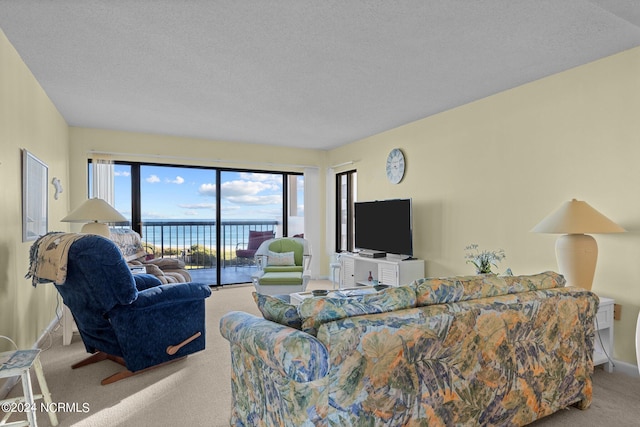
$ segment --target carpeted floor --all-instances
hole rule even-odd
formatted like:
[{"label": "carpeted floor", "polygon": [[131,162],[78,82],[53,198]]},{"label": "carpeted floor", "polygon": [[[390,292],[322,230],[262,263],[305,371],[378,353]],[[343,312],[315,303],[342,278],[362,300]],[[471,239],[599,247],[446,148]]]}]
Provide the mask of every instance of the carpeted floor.
[{"label": "carpeted floor", "polygon": [[[227,286],[213,293],[207,301],[207,349],[186,359],[107,386],[100,386],[100,380],[119,370],[120,366],[110,361],[105,361],[75,370],[70,370],[70,365],[88,356],[79,337],[76,333],[70,346],[62,346],[61,330],[54,331],[43,347],[49,347],[41,356],[46,379],[52,394],[53,401],[63,403],[67,409],[58,413],[59,426],[87,426],[102,427],[125,426],[227,426],[231,402],[229,373],[230,369],[229,343],[221,337],[218,328],[220,317],[230,310],[241,310],[260,315],[251,297],[252,285]],[[640,424],[640,379],[616,373],[610,374],[598,369],[594,376],[594,397],[592,407],[585,411],[566,409],[530,425],[538,427],[547,426],[577,427],[598,426],[635,426]],[[330,281],[313,281],[309,289],[331,288]],[[38,426],[51,426],[47,414],[38,412]],[[21,395],[21,385],[16,385],[9,396]],[[33,379],[34,389],[38,389],[37,381]],[[13,415],[10,421],[20,419]]]}]

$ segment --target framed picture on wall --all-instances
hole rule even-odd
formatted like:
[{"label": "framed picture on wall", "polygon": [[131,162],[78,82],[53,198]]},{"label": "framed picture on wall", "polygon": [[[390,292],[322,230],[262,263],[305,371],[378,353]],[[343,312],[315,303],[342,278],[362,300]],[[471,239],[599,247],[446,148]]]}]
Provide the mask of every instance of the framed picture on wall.
[{"label": "framed picture on wall", "polygon": [[23,242],[36,240],[40,236],[46,234],[48,230],[48,196],[47,192],[48,176],[48,169],[47,165],[25,149],[22,149],[22,214]]}]

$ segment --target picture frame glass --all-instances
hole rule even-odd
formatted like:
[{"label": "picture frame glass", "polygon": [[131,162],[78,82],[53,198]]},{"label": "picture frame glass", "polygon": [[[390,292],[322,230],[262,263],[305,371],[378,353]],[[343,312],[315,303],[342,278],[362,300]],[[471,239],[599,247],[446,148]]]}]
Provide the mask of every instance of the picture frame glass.
[{"label": "picture frame glass", "polygon": [[48,166],[27,150],[23,148],[22,153],[22,208],[23,242],[36,240],[40,236],[46,234],[48,230],[48,196],[47,192],[48,174]]}]

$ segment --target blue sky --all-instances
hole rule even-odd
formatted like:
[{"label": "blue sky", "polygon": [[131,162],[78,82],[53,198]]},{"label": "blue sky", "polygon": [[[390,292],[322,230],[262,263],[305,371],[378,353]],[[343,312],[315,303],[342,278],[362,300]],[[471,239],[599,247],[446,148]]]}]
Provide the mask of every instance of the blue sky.
[{"label": "blue sky", "polygon": [[[215,218],[215,171],[206,169],[162,166],[141,166],[142,220],[169,219],[200,220],[210,220]],[[266,173],[235,172],[221,171],[221,207],[223,220],[254,219],[282,219],[282,175]],[[130,184],[131,186],[130,168],[126,165],[115,165],[115,207],[126,217],[131,218],[130,201],[131,197]],[[303,213],[303,185],[300,185],[298,203]],[[299,183],[303,184],[303,179],[299,176]]]}]

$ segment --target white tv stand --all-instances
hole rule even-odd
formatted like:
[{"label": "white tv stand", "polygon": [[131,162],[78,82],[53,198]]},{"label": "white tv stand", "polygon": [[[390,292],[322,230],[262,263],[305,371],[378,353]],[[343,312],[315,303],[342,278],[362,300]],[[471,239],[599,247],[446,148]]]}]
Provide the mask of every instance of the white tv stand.
[{"label": "white tv stand", "polygon": [[[383,284],[393,286],[398,286],[403,285],[424,277],[424,260],[410,259],[412,260],[403,260],[396,258],[385,257],[383,258],[375,258],[363,257],[356,254],[348,253],[341,253],[340,258],[341,267],[340,272],[340,287],[353,287],[359,285],[368,285]],[[367,280],[371,272],[372,281]]]}]

